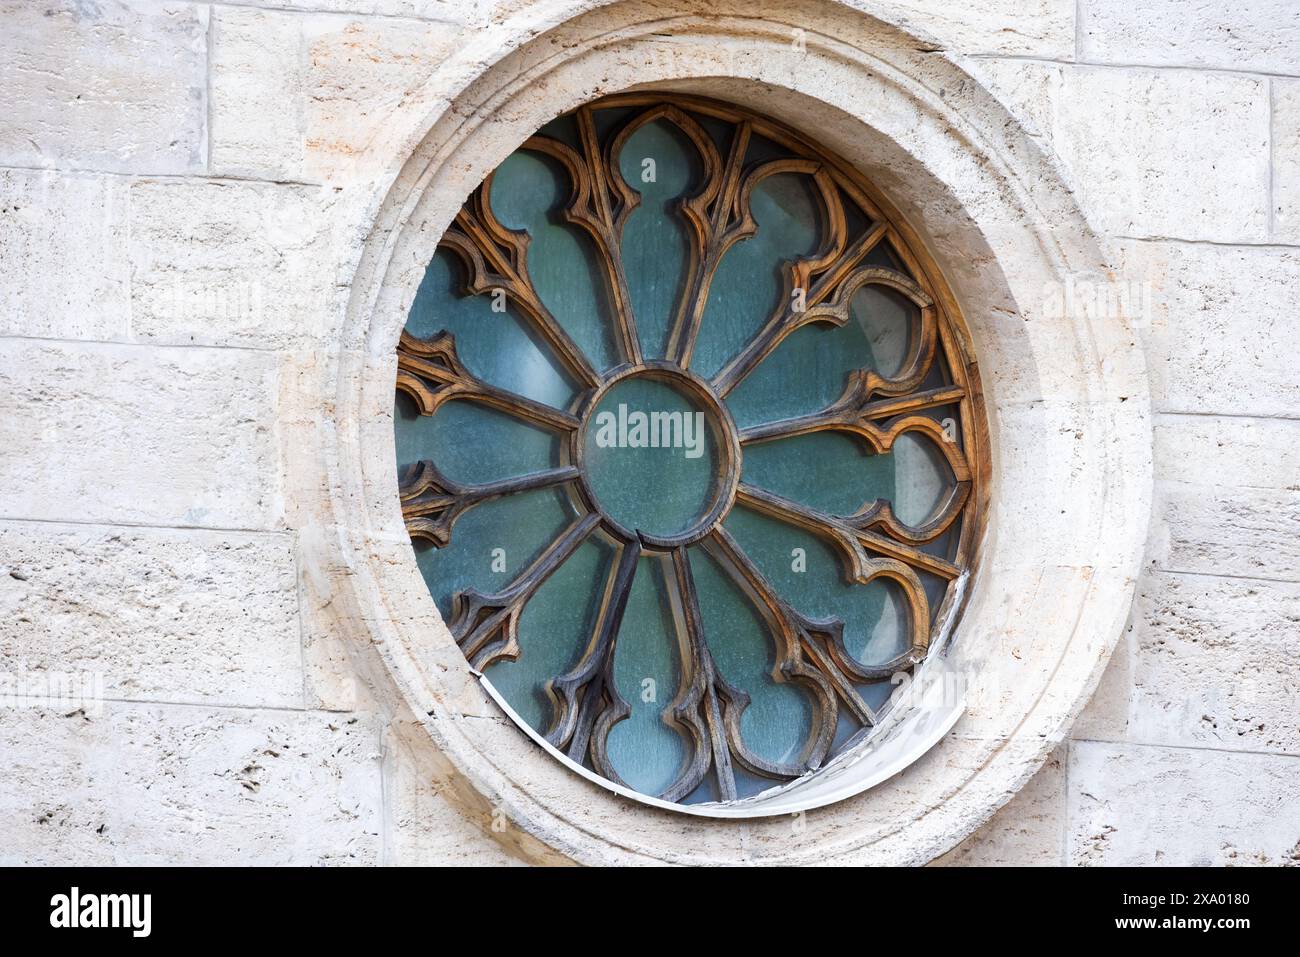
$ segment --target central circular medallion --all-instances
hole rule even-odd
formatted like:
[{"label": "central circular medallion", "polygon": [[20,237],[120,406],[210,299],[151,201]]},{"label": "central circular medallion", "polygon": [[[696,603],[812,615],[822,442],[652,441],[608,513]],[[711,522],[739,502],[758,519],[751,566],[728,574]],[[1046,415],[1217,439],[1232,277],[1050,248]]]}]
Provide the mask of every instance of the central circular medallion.
[{"label": "central circular medallion", "polygon": [[575,436],[576,458],[581,464],[585,492],[614,534],[654,547],[672,548],[701,538],[724,515],[733,500],[739,476],[739,445],[731,418],[702,380],[671,365],[653,363],[629,369],[611,378],[588,402],[582,427]]}]

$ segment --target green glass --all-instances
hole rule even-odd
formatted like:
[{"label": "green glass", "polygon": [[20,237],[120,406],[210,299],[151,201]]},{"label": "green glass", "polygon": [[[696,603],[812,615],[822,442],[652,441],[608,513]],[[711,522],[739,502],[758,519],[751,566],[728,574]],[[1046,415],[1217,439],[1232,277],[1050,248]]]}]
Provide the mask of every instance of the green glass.
[{"label": "green glass", "polygon": [[711,377],[751,339],[783,303],[784,285],[782,268],[786,262],[810,256],[820,246],[822,212],[815,188],[807,177],[791,174],[778,174],[764,179],[752,193],[751,212],[759,227],[755,235],[736,244],[723,257],[714,276],[692,360],[692,371],[706,378]]},{"label": "green glass", "polygon": [[688,755],[683,735],[667,721],[668,711],[679,690],[682,671],[682,655],[667,582],[671,573],[661,556],[644,555],[639,561],[615,651],[614,674],[617,691],[631,710],[628,718],[612,727],[607,744],[610,762],[624,782],[642,793],[659,794],[673,782]]},{"label": "green glass", "polygon": [[598,369],[607,369],[617,362],[614,328],[606,285],[589,238],[562,220],[562,214],[573,189],[560,162],[542,154],[521,150],[508,157],[494,173],[491,194],[492,212],[503,226],[527,232],[530,237],[527,257],[529,277],[541,301]]},{"label": "green glass", "polygon": [[690,252],[690,235],[685,222],[676,209],[681,200],[699,190],[703,166],[694,145],[676,125],[661,120],[645,124],[627,139],[620,157],[619,168],[625,182],[640,193],[640,203],[627,219],[622,240],[622,257],[642,349],[649,358],[665,357],[667,342],[682,293]]},{"label": "green glass", "polygon": [[647,376],[635,376],[618,381],[603,396],[588,421],[583,438],[584,462],[589,484],[602,510],[626,529],[665,538],[686,532],[703,517],[716,497],[717,423],[703,408],[666,381]]}]

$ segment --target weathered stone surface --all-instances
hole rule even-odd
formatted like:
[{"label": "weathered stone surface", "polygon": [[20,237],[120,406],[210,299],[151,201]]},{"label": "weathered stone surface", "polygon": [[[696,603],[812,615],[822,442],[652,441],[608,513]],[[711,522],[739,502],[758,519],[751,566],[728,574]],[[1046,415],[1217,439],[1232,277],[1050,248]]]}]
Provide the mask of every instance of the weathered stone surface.
[{"label": "weathered stone surface", "polygon": [[17,0],[5,0],[0,7],[5,28],[0,33],[0,89],[5,90],[5,109],[0,121],[0,164],[155,173],[179,173],[203,169],[206,162],[206,36],[209,7],[186,3],[54,0],[38,4]]},{"label": "weathered stone surface", "polygon": [[1120,246],[1121,268],[1127,279],[1150,290],[1151,310],[1145,345],[1155,410],[1234,415],[1293,416],[1300,405],[1300,381],[1290,357],[1296,330],[1289,317],[1300,276],[1300,249],[1134,241]]},{"label": "weathered stone surface", "polygon": [[212,81],[211,93],[212,169],[218,174],[260,175],[269,178],[293,179],[301,176],[304,150],[303,79],[307,66],[298,52],[302,17],[252,9],[218,8],[213,12],[211,61]]},{"label": "weathered stone surface", "polygon": [[1164,414],[1158,418],[1155,434],[1155,455],[1157,475],[1156,508],[1150,547],[1151,561],[1161,569],[1300,581],[1300,420]]},{"label": "weathered stone surface", "polygon": [[1138,4],[1117,0],[1081,0],[1079,7],[1079,58],[1085,62],[1159,66],[1189,66],[1282,73],[1300,73],[1300,8],[1288,0],[1242,0],[1228,4],[1212,0],[1159,0]]},{"label": "weathered stone surface", "polygon": [[978,830],[955,848],[934,862],[934,866],[1059,866],[1062,862],[1065,825],[1065,769],[1068,758],[1066,748],[1060,748],[1019,793]]},{"label": "weathered stone surface", "polygon": [[1293,865],[1300,861],[1300,758],[1289,756],[1230,754],[1216,751],[1078,742],[1072,745],[1069,773],[1069,822],[1068,863],[1076,865],[1166,866]]},{"label": "weathered stone surface", "polygon": [[0,517],[256,529],[277,528],[281,519],[279,455],[274,433],[277,367],[274,355],[240,350],[188,349],[0,340],[0,448]]},{"label": "weathered stone surface", "polygon": [[329,228],[332,192],[314,187],[267,183],[142,181],[131,188],[132,332],[137,339],[168,343],[234,345],[270,348],[319,341],[330,321],[335,279]]},{"label": "weathered stone surface", "polygon": [[1127,739],[1139,742],[1261,751],[1300,752],[1300,624],[1300,584],[1154,573],[1141,581],[1134,611],[1135,652],[1132,675],[1133,687]]},{"label": "weathered stone surface", "polygon": [[503,815],[475,820],[475,815],[457,802],[446,773],[420,759],[417,753],[429,753],[428,744],[419,739],[425,732],[413,724],[400,730],[390,726],[385,732],[385,802],[389,836],[386,846],[386,863],[401,866],[423,866],[445,864],[460,866],[522,866],[525,861],[509,852],[502,843],[488,835],[494,825],[504,833],[509,824]]},{"label": "weathered stone surface", "polygon": [[0,333],[44,338],[113,339],[125,337],[129,324],[129,270],[125,243],[127,232],[127,182],[120,177],[64,174],[52,171],[0,169]]},{"label": "weathered stone surface", "polygon": [[213,164],[215,171],[316,182],[337,180],[380,130],[395,106],[426,80],[449,53],[461,29],[457,23],[387,18],[368,19],[222,8],[215,13],[213,67]]},{"label": "weathered stone surface", "polygon": [[0,534],[0,672],[89,672],[101,674],[103,693],[109,698],[299,707],[303,701],[303,677],[294,558],[287,534],[246,534],[39,523],[3,523]]},{"label": "weathered stone surface", "polygon": [[1275,78],[1271,81],[1273,94],[1273,154],[1273,234],[1276,241],[1300,244],[1300,80]]},{"label": "weathered stone surface", "polygon": [[374,717],[285,711],[112,704],[99,717],[24,709],[0,709],[0,750],[6,761],[6,786],[0,790],[0,859],[4,864],[149,865],[301,865],[378,863],[380,857],[382,816],[380,729]]},{"label": "weathered stone surface", "polygon": [[1072,0],[997,0],[982,6],[949,3],[942,0],[903,0],[884,5],[889,20],[905,29],[910,28],[936,40],[946,49],[970,53],[988,53],[1068,59],[1073,57],[1075,12]]},{"label": "weathered stone surface", "polygon": [[490,0],[268,0],[264,3],[251,5],[271,8],[309,12],[323,12],[346,13],[385,17],[400,17],[433,20],[460,21],[472,16],[481,7],[491,6]]},{"label": "weathered stone surface", "polygon": [[1268,79],[1214,73],[1082,66],[980,58],[969,66],[1014,113],[1041,134],[1065,163],[1076,184],[1085,213],[1098,228],[1113,235],[1247,243],[1268,241],[1269,98]]}]

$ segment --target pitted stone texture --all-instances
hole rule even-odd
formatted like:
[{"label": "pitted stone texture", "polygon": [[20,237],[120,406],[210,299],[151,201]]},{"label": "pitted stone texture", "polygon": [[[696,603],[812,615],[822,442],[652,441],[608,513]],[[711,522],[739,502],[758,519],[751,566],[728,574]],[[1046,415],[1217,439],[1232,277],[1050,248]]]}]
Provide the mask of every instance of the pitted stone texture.
[{"label": "pitted stone texture", "polygon": [[10,169],[0,171],[0,334],[36,337],[107,340],[125,338],[129,325],[129,267],[126,253],[127,223],[127,181],[121,177]]},{"label": "pitted stone texture", "polygon": [[[421,760],[417,755],[428,749],[418,738],[424,733],[413,721],[400,728],[391,724],[385,732],[385,799],[389,838],[386,843],[387,863],[400,866],[454,865],[459,866],[520,866],[526,863],[524,859],[509,852],[504,843],[511,839],[509,819],[502,813],[492,814],[488,808],[479,815],[459,803],[452,775]],[[488,834],[495,830],[502,840],[491,839]]]},{"label": "pitted stone texture", "polygon": [[1075,742],[1072,746],[1069,773],[1069,864],[1080,865],[1150,866],[1300,865],[1300,757],[1226,753],[1217,751]]},{"label": "pitted stone texture", "polygon": [[5,90],[5,109],[0,121],[0,164],[149,173],[182,173],[202,170],[206,165],[207,6],[187,3],[55,0],[39,3],[20,0],[0,2],[0,89]]},{"label": "pitted stone texture", "polygon": [[213,167],[216,172],[319,182],[346,181],[348,168],[385,124],[394,108],[425,82],[453,48],[462,28],[457,23],[389,18],[354,18],[220,7],[214,14],[213,89]]},{"label": "pitted stone texture", "polygon": [[1293,419],[1248,418],[1206,415],[1159,415],[1155,431],[1156,503],[1150,550],[1150,561],[1162,569],[1212,575],[1225,573],[1276,580],[1300,581],[1300,421]]},{"label": "pitted stone texture", "polygon": [[1184,66],[1294,74],[1300,71],[1300,7],[1290,0],[1237,0],[1231,4],[1213,0],[1152,0],[1139,4],[1118,0],[1079,0],[1079,58],[1085,62],[1156,66]]},{"label": "pitted stone texture", "polygon": [[1268,79],[1216,73],[1084,66],[977,58],[967,64],[1019,119],[1041,134],[1067,166],[1088,219],[1101,231],[1117,236],[1160,237],[1228,243],[1254,243],[1268,241],[1270,111]]},{"label": "pitted stone texture", "polygon": [[333,192],[316,187],[253,182],[141,181],[131,187],[131,242],[133,333],[136,339],[175,344],[206,344],[277,348],[320,341],[328,327],[335,290],[335,265],[329,228]]},{"label": "pitted stone texture", "polygon": [[1295,287],[1300,281],[1300,249],[1166,242],[1133,242],[1120,244],[1121,273],[1127,282],[1142,289],[1149,305],[1145,342],[1155,410],[1167,412],[1222,413],[1228,415],[1292,416],[1300,409],[1300,381],[1290,357],[1296,333],[1292,317]]},{"label": "pitted stone texture", "polygon": [[239,350],[189,349],[11,340],[0,342],[0,448],[0,517],[252,529],[279,528],[283,512],[278,445],[275,437],[277,365],[273,354]]},{"label": "pitted stone texture", "polygon": [[3,523],[0,532],[0,672],[88,672],[101,674],[103,693],[111,698],[301,707],[303,680],[294,559],[288,536],[35,523]]},{"label": "pitted stone texture", "polygon": [[1273,92],[1273,188],[1274,214],[1273,229],[1275,241],[1300,244],[1300,80],[1275,78],[1271,81]]},{"label": "pitted stone texture", "polygon": [[887,21],[931,37],[945,49],[965,53],[991,53],[1066,59],[1073,58],[1075,41],[1075,17],[1074,0],[996,0],[984,5],[957,4],[938,0],[894,0],[885,4],[862,4],[868,12],[879,12]]},{"label": "pitted stone texture", "polygon": [[1137,742],[1243,750],[1300,753],[1300,622],[1300,584],[1153,572],[1141,581],[1134,611],[1135,653],[1132,676],[1133,690],[1127,739]]},{"label": "pitted stone texture", "polygon": [[374,717],[300,712],[108,704],[99,715],[20,709],[0,709],[0,751],[6,759],[6,786],[0,789],[0,861],[6,864],[149,865],[301,865],[378,863],[380,857],[382,816],[380,729]]},{"label": "pitted stone texture", "polygon": [[446,21],[461,21],[473,15],[482,7],[491,7],[491,0],[266,0],[249,5],[306,12],[324,12]]},{"label": "pitted stone texture", "polygon": [[934,866],[1058,866],[1062,863],[1065,828],[1065,769],[1068,756],[1064,747],[1053,754],[1019,793],[978,830],[955,848],[934,862]]}]

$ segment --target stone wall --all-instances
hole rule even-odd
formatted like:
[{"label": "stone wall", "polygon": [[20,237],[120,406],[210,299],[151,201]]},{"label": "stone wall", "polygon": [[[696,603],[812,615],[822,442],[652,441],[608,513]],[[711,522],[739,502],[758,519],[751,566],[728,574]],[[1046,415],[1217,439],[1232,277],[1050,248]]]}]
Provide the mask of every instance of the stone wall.
[{"label": "stone wall", "polygon": [[[100,0],[0,0],[0,480],[0,671],[29,683],[49,674],[97,674],[103,691],[81,708],[1,707],[0,862],[514,863],[555,859],[463,794],[374,675],[329,627],[330,583],[318,570],[320,531],[287,475],[318,455],[320,361],[338,337],[337,316],[363,230],[354,200],[369,187],[359,160],[385,133],[386,122],[461,41],[527,11],[525,0],[252,0],[235,4]],[[972,7],[936,0],[861,4],[921,37],[988,87],[1055,158],[1119,273],[1134,279],[1155,415],[1156,502],[1146,563],[1129,625],[1090,706],[1036,778],[941,863],[1178,864],[1300,862],[1300,381],[1286,348],[1300,331],[1293,306],[1300,275],[1300,6],[1284,0],[1121,2],[1117,0],[995,0]]]}]

